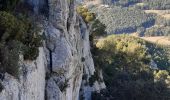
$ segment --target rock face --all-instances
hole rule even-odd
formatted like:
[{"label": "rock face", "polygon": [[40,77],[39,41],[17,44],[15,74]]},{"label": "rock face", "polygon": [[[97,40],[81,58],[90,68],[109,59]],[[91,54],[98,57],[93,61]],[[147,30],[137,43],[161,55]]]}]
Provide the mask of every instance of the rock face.
[{"label": "rock face", "polygon": [[[77,15],[76,10],[76,1],[74,0],[28,0],[29,4],[33,7],[35,13],[38,14],[43,5],[47,5],[48,2],[48,20],[44,20],[43,27],[44,33],[46,38],[45,43],[43,48],[40,48],[40,52],[39,56],[36,61],[22,61],[22,73],[20,76],[19,81],[6,73],[5,78],[2,82],[5,89],[0,93],[0,100],[76,100],[80,99],[89,100],[91,99],[91,92],[94,91],[99,90],[105,87],[104,83],[96,81],[92,87],[89,86],[89,78],[94,74],[95,70],[94,64],[90,50],[89,35],[89,31],[88,27],[81,18],[81,17]],[[82,79],[83,76],[86,76],[86,79]],[[102,80],[102,75],[100,72],[100,76]]]},{"label": "rock face", "polygon": [[15,78],[6,73],[5,76],[4,80],[2,82],[3,87],[4,85],[4,89],[0,94],[0,100],[44,100],[45,80],[45,74],[46,58],[44,53],[43,48],[40,48],[40,54],[36,61],[22,61],[22,65],[21,63],[22,69],[21,74],[19,78],[20,79],[15,79]]},{"label": "rock face", "polygon": [[[90,93],[82,83],[82,78],[83,74],[86,74],[88,78],[87,79],[92,75],[93,75],[95,70],[94,65],[94,64],[90,50],[89,35],[89,31],[86,25],[82,19],[76,14],[75,7],[75,1],[71,0],[68,3],[68,0],[49,0],[49,21],[46,34],[47,40],[47,45],[48,51],[47,56],[49,60],[48,66],[49,72],[49,79],[47,80],[46,91],[47,100],[78,100],[79,98],[79,93],[81,85],[83,86],[82,90],[83,95],[84,99],[89,100]],[[86,86],[91,90],[96,90],[92,87]],[[100,87],[104,89],[104,86]],[[88,94],[83,94],[86,93]]]}]

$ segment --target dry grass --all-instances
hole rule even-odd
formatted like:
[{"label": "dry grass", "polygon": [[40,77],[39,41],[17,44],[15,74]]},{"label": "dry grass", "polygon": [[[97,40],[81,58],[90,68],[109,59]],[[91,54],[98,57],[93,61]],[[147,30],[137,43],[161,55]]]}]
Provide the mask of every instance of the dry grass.
[{"label": "dry grass", "polygon": [[170,14],[161,15],[165,18],[168,19],[170,19]]},{"label": "dry grass", "polygon": [[135,5],[140,6],[144,6],[146,4],[142,3],[138,3]]},{"label": "dry grass", "polygon": [[94,5],[96,5],[101,4],[100,0],[97,0],[93,1],[86,1],[84,2],[85,6]]},{"label": "dry grass", "polygon": [[140,37],[140,38],[145,40],[148,41],[155,43],[157,43],[163,45],[170,45],[170,40],[168,40],[168,37],[162,36],[156,36],[154,37]]},{"label": "dry grass", "polygon": [[146,13],[154,13],[165,18],[170,19],[170,10],[145,10]]}]

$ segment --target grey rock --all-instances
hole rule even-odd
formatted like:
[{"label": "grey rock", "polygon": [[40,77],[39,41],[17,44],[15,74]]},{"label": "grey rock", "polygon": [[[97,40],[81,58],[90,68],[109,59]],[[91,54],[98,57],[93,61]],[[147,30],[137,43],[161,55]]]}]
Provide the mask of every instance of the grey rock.
[{"label": "grey rock", "polygon": [[[91,91],[99,90],[105,87],[104,83],[101,83],[96,81],[93,87],[85,84],[87,82],[88,84],[88,79],[94,74],[95,70],[94,64],[90,50],[89,35],[90,30],[80,16],[77,15],[76,10],[76,5],[74,0],[48,0],[49,10],[48,20],[45,20],[44,26],[42,30],[44,30],[46,40],[45,41],[44,47],[40,49],[39,57],[34,61],[25,61],[21,60],[21,74],[19,80],[16,80],[14,77],[6,75],[6,79],[2,83],[5,88],[0,94],[0,100],[59,100],[79,100],[80,93],[86,100],[91,100]],[[42,6],[45,1],[37,0],[29,0],[29,2],[34,8],[36,14],[39,14],[39,10]],[[82,80],[82,77],[84,74],[88,76],[86,80]],[[81,60],[84,58],[84,61]],[[102,78],[102,74],[100,77]],[[80,92],[80,88],[82,89]]]}]

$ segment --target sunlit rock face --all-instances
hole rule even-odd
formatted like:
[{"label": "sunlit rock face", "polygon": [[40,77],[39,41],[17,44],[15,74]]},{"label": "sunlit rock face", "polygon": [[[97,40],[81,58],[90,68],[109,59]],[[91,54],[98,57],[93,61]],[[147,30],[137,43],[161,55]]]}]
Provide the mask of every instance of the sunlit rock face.
[{"label": "sunlit rock face", "polygon": [[[3,82],[4,90],[0,94],[0,100],[79,100],[82,96],[86,100],[91,100],[91,92],[94,91],[99,90],[105,87],[104,83],[96,81],[93,86],[89,86],[89,78],[94,74],[95,70],[94,64],[90,50],[89,35],[89,31],[90,33],[89,27],[75,11],[77,5],[75,0],[26,0],[27,4],[32,5],[33,9],[36,16],[42,16],[41,9],[45,6],[45,11],[48,11],[48,14],[41,24],[42,28],[40,34],[44,34],[45,38],[44,42],[44,46],[40,48],[39,57],[34,61],[25,61],[21,60],[21,70],[20,78],[16,79],[8,74],[5,75],[5,79],[1,81]],[[82,76],[86,75],[88,77],[82,81]],[[102,79],[102,73],[101,76]]]},{"label": "sunlit rock face", "polygon": [[[79,98],[79,93],[82,81],[82,76],[85,69],[89,76],[93,74],[95,70],[93,60],[91,56],[90,50],[89,35],[89,31],[86,26],[86,25],[80,17],[76,14],[75,9],[75,2],[70,0],[70,2],[67,1],[69,0],[52,0],[50,1],[49,2],[49,24],[48,26],[46,35],[47,39],[47,47],[49,51],[49,53],[50,51],[52,56],[50,59],[50,53],[48,54],[47,54],[50,60],[48,64],[51,70],[50,75],[51,75],[47,81],[47,88],[46,86],[47,96],[48,100],[78,100]],[[67,85],[63,88],[62,84]],[[54,84],[55,88],[51,85],[49,84]],[[86,61],[82,61],[82,58],[86,59],[84,60]]]}]

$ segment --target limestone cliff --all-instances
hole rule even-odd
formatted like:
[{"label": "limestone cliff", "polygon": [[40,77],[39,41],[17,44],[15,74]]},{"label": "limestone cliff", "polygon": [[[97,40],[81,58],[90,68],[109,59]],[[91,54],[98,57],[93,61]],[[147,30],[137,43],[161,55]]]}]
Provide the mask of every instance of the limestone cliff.
[{"label": "limestone cliff", "polygon": [[[49,21],[46,34],[47,40],[47,46],[49,53],[47,53],[48,60],[49,76],[47,82],[46,91],[46,95],[49,100],[77,100],[79,97],[79,93],[82,81],[82,78],[83,74],[86,74],[88,78],[87,79],[92,75],[93,75],[95,70],[93,61],[92,56],[90,50],[89,35],[89,31],[86,25],[83,21],[76,13],[75,9],[76,5],[75,6],[75,1],[71,0],[68,3],[68,0],[49,0]],[[82,90],[84,98],[91,99],[87,96],[91,96],[90,95],[89,91],[92,91],[96,88],[90,89],[92,90],[86,89],[86,85]]]},{"label": "limestone cliff", "polygon": [[[95,70],[94,64],[90,50],[89,35],[89,31],[88,27],[81,18],[75,11],[76,7],[76,0],[26,0],[27,4],[31,5],[36,15],[39,16],[44,10],[44,6],[46,12],[48,16],[46,16],[46,20],[43,20],[42,26],[42,32],[45,36],[44,47],[40,48],[39,57],[34,61],[23,61],[21,58],[21,72],[19,80],[14,78],[8,74],[5,75],[5,79],[1,81],[3,82],[4,90],[0,94],[0,100],[60,100],[78,100],[80,97],[86,100],[90,100],[91,92],[98,90],[105,87],[104,83],[96,81],[91,88],[88,83],[90,77],[94,74]],[[82,80],[82,76],[86,75],[87,78]]]},{"label": "limestone cliff", "polygon": [[10,75],[6,73],[5,76],[6,77],[2,80],[2,86],[3,84],[4,88],[0,94],[0,100],[44,100],[45,80],[45,74],[46,58],[44,54],[44,52],[43,48],[40,48],[40,54],[36,61],[23,61],[22,59],[21,68],[21,73],[19,79],[16,79]]}]

